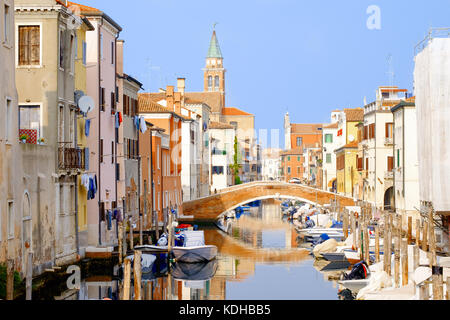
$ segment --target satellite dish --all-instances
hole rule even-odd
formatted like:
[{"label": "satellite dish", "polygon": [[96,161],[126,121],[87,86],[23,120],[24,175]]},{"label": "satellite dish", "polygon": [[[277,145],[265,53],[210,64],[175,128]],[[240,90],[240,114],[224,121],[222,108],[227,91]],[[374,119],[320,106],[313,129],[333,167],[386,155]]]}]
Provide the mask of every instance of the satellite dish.
[{"label": "satellite dish", "polygon": [[78,102],[78,106],[83,113],[87,113],[93,110],[95,105],[94,100],[89,96],[84,96],[80,98]]},{"label": "satellite dish", "polygon": [[81,90],[76,90],[74,93],[75,102],[78,106],[78,103],[81,97],[82,97],[86,94]]},{"label": "satellite dish", "polygon": [[350,142],[354,142],[355,141],[355,137],[353,135],[349,135],[349,140]]}]

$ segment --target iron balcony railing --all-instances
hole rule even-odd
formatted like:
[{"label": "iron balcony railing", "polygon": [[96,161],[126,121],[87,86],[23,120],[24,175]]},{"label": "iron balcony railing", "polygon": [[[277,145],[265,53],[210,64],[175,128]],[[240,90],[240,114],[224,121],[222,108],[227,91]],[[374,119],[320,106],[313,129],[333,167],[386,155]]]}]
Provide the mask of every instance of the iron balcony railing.
[{"label": "iron balcony railing", "polygon": [[59,170],[78,170],[76,169],[84,170],[86,169],[85,156],[85,149],[76,148],[65,146],[65,143],[60,143],[60,147],[58,149],[58,166]]}]

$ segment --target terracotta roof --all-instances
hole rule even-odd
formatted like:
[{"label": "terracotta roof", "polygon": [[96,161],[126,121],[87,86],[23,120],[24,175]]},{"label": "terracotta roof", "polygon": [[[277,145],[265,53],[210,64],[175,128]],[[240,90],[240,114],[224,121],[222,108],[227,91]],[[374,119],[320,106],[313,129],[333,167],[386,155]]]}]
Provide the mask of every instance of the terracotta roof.
[{"label": "terracotta roof", "polygon": [[247,116],[253,116],[253,114],[251,114],[237,108],[229,107],[225,108],[223,108],[222,113],[223,115],[232,116],[242,116],[240,115]]},{"label": "terracotta roof", "polygon": [[144,93],[145,94],[138,94],[138,112],[141,113],[169,113],[175,115],[180,118],[184,120],[188,120],[191,121],[193,120],[190,118],[175,112],[153,101]]},{"label": "terracotta roof", "polygon": [[291,124],[291,134],[321,134],[322,132],[322,124]]},{"label": "terracotta roof", "polygon": [[359,142],[356,141],[352,142],[343,146],[344,147],[341,147],[338,149],[336,151],[344,149],[353,148],[358,148],[358,143]]},{"label": "terracotta roof", "polygon": [[357,108],[353,109],[344,109],[344,111],[346,115],[346,119],[348,122],[363,121],[364,117],[364,109],[360,108]]},{"label": "terracotta roof", "polygon": [[211,112],[215,113],[219,113],[221,112],[223,107],[222,102],[222,97],[220,92],[186,92],[185,95],[185,99],[186,103],[190,103],[190,101],[195,101],[195,103],[202,103],[206,104],[211,108]]},{"label": "terracotta roof", "polygon": [[186,98],[185,101],[186,104],[204,104],[204,102],[199,100],[189,99],[191,98]]},{"label": "terracotta roof", "polygon": [[[100,10],[95,8],[80,4],[69,1],[67,2],[69,7],[72,6],[77,6],[79,7],[81,12],[100,12]],[[56,1],[59,2],[61,1]]]},{"label": "terracotta roof", "polygon": [[105,13],[102,11],[96,8],[91,7],[73,2],[67,1],[68,6],[70,9],[70,6],[78,7],[82,16],[100,16],[110,23],[112,25],[119,31],[122,31],[122,27],[115,21]]},{"label": "terracotta roof", "polygon": [[303,152],[302,148],[297,148],[293,149],[287,150],[281,152],[281,154],[282,156],[287,155],[302,155],[303,153]]},{"label": "terracotta roof", "polygon": [[339,125],[338,127],[338,123],[332,123],[334,124],[327,125],[322,128],[326,129],[338,129]]},{"label": "terracotta roof", "polygon": [[226,123],[214,122],[210,122],[209,127],[209,129],[234,129],[234,126],[230,125]]}]

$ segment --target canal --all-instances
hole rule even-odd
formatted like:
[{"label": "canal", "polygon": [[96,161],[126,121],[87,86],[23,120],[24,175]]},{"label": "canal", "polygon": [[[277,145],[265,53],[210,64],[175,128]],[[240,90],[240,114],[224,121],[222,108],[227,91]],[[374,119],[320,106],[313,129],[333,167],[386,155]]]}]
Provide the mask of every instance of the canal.
[{"label": "canal", "polygon": [[[279,202],[267,201],[236,219],[225,221],[227,233],[214,226],[200,227],[205,233],[206,244],[216,245],[219,250],[218,259],[206,265],[182,265],[167,273],[167,266],[164,261],[157,261],[157,273],[143,278],[143,295],[145,300],[338,300],[338,286],[335,281],[330,281],[327,274],[320,271],[323,267],[303,248],[294,225],[283,219]],[[105,270],[104,275],[98,274],[82,280],[80,290],[66,290],[55,294],[54,298],[60,300],[95,300],[107,298],[117,299],[121,286],[119,274],[116,266],[113,270]]]}]

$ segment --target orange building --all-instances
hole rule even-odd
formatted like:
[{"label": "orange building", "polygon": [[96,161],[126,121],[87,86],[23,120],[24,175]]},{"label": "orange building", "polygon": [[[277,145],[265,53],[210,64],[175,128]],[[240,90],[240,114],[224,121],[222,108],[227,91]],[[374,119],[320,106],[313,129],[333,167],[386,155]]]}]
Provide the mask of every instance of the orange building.
[{"label": "orange building", "polygon": [[281,153],[281,172],[282,180],[288,182],[292,179],[296,178],[301,181],[303,180],[304,168],[303,164],[305,160],[303,156],[303,152],[302,148],[297,148],[288,150]]},{"label": "orange building", "polygon": [[[167,106],[164,106],[154,101],[150,95],[145,93],[139,95],[139,114],[158,128],[163,130],[152,131],[152,155],[154,195],[152,193],[152,207],[157,211],[160,222],[164,220],[163,209],[170,208],[178,208],[178,215],[182,215],[182,197],[181,170],[181,126],[183,121],[189,121],[191,120],[181,115],[181,96],[178,92],[174,92],[174,86],[168,86],[163,99]],[[145,162],[148,155],[143,154],[141,150],[142,161]],[[141,142],[144,143],[149,143],[149,137]],[[147,169],[147,178],[149,173]],[[149,150],[149,146],[145,149]]]}]

